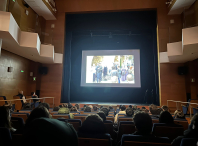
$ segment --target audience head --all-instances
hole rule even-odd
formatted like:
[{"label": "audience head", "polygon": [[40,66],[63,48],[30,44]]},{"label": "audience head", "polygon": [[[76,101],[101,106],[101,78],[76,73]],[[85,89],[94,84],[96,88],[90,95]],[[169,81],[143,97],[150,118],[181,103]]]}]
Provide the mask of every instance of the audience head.
[{"label": "audience head", "polygon": [[132,108],[132,105],[129,105],[129,108]]},{"label": "audience head", "polygon": [[153,124],[152,121],[151,116],[150,118],[149,114],[142,112],[137,112],[134,116],[133,121],[134,119],[134,123],[138,132],[143,135],[147,135],[151,134]]},{"label": "audience head", "polygon": [[122,105],[120,109],[122,110],[120,111],[125,111],[126,110],[126,106],[124,105]]},{"label": "audience head", "polygon": [[106,121],[106,116],[103,111],[99,111],[97,114],[103,119],[103,122]]},{"label": "audience head", "polygon": [[169,111],[169,110],[168,106],[163,105],[161,108],[163,111]]},{"label": "audience head", "polygon": [[81,127],[79,128],[79,132],[82,133],[97,134],[99,134],[106,133],[105,124],[104,126],[103,119],[97,114],[90,114],[92,115],[88,115],[84,122],[83,122]]},{"label": "audience head", "polygon": [[109,109],[104,107],[101,109],[99,110],[103,112],[104,112],[105,116],[108,116],[109,112]]},{"label": "audience head", "polygon": [[22,94],[23,96],[23,92],[24,91],[20,90],[19,89],[18,94]]},{"label": "audience head", "polygon": [[121,106],[120,104],[119,109],[121,109],[122,105]]},{"label": "audience head", "polygon": [[24,146],[28,145],[27,144],[31,146],[36,146],[36,145],[40,146],[63,145],[65,144],[71,146],[76,146],[78,142],[78,138],[76,132],[71,125],[65,123],[55,119],[43,118],[39,118],[34,120],[30,123],[29,127],[25,128],[25,130],[23,134],[23,141],[21,141],[21,145]]},{"label": "audience head", "polygon": [[133,110],[137,110],[137,106],[135,104],[133,107]]},{"label": "audience head", "polygon": [[174,113],[174,117],[176,118],[180,118],[185,119],[185,117],[182,111],[180,110],[176,110]]},{"label": "audience head", "polygon": [[75,105],[77,108],[78,110],[79,108],[79,104],[75,104]]},{"label": "audience head", "polygon": [[109,110],[112,110],[114,108],[111,106],[109,106]]},{"label": "audience head", "polygon": [[132,117],[134,113],[133,109],[131,108],[127,108],[126,111],[126,115],[130,117]]},{"label": "audience head", "polygon": [[10,117],[11,119],[10,115],[10,111],[8,107],[4,106],[0,106],[0,127],[4,127],[9,129],[13,128],[11,126]]},{"label": "audience head", "polygon": [[149,107],[149,110],[152,110],[157,109],[157,106],[153,104],[152,103]]},{"label": "audience head", "polygon": [[48,112],[49,111],[49,107],[50,108],[48,103],[40,103],[38,107],[44,106],[43,107],[47,108]]},{"label": "audience head", "polygon": [[88,106],[92,109],[93,109],[93,106],[91,105]]},{"label": "audience head", "polygon": [[143,107],[141,108],[144,110],[147,108]]},{"label": "audience head", "polygon": [[77,112],[77,107],[76,106],[72,106],[72,109],[71,107],[70,111]]},{"label": "audience head", "polygon": [[192,129],[197,130],[198,132],[198,113],[196,113],[191,120]]},{"label": "audience head", "polygon": [[159,118],[159,123],[173,124],[174,124],[174,120],[171,114],[167,111],[162,111]]},{"label": "audience head", "polygon": [[97,106],[93,106],[93,110],[96,111],[97,111],[98,107],[97,109]]},{"label": "audience head", "polygon": [[68,108],[71,108],[72,106],[72,104],[70,103],[68,103]]},{"label": "audience head", "polygon": [[30,115],[26,121],[26,126],[27,126],[34,120],[38,118],[44,117],[45,118],[49,118],[50,116],[49,112],[46,107],[42,106],[41,106],[39,107],[38,107],[33,110],[32,110]]},{"label": "audience head", "polygon": [[84,108],[88,107],[86,106],[88,105],[84,105]]},{"label": "audience head", "polygon": [[91,112],[91,108],[88,106],[87,106],[84,111],[85,112]]},{"label": "audience head", "polygon": [[35,96],[35,92],[31,92],[31,95],[34,96]]}]

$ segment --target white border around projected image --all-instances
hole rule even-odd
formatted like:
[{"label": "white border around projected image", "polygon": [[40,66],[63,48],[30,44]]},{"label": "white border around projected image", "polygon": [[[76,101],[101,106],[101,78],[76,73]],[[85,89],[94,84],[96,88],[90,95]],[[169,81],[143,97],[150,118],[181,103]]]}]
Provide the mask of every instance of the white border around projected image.
[{"label": "white border around projected image", "polygon": [[[141,87],[140,70],[140,50],[138,49],[131,49],[129,50],[83,50],[82,53],[82,57],[81,74],[81,86],[84,87],[126,87],[139,88]],[[86,83],[87,81],[87,58],[90,56],[121,56],[123,55],[132,55],[134,60],[134,81],[133,81],[126,83],[110,83],[106,82],[104,83],[103,81],[99,83]]]}]

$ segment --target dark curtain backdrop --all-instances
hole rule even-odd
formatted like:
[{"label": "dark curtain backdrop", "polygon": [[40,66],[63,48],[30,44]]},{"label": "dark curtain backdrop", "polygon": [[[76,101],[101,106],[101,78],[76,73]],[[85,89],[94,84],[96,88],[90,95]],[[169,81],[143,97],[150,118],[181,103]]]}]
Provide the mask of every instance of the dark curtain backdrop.
[{"label": "dark curtain backdrop", "polygon": [[[143,11],[123,12],[101,13],[75,14],[66,14],[66,35],[64,57],[64,67],[61,102],[96,103],[132,103],[139,104],[152,103],[159,104],[159,95],[158,72],[157,44],[156,29],[156,10],[150,11]],[[141,83],[141,88],[129,88],[107,87],[80,87],[81,76],[81,72],[82,50],[121,50],[123,49],[140,49],[140,61]]]}]

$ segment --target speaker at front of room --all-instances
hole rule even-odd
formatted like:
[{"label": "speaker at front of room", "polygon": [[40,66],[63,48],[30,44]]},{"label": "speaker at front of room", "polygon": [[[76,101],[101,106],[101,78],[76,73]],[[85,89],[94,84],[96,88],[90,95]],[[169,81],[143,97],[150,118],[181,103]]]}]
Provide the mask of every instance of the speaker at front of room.
[{"label": "speaker at front of room", "polygon": [[181,75],[186,75],[188,72],[188,68],[183,66],[184,67],[178,67],[178,74]]},{"label": "speaker at front of room", "polygon": [[48,72],[48,68],[46,67],[40,67],[39,69],[39,73],[43,75],[46,75]]}]

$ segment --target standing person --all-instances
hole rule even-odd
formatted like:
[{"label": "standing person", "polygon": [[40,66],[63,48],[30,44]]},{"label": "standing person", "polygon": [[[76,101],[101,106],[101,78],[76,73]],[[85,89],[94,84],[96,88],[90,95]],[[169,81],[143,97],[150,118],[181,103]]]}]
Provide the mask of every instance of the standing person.
[{"label": "standing person", "polygon": [[120,83],[121,75],[122,72],[119,65],[117,70],[118,74],[118,83]]},{"label": "standing person", "polygon": [[102,68],[101,64],[98,64],[96,67],[96,71],[97,83],[100,83],[101,82],[102,74]]},{"label": "standing person", "polygon": [[36,92],[32,92],[31,94],[32,98],[36,98],[34,99],[33,100],[34,103],[39,102],[39,99],[35,99],[39,97],[34,93]]}]

